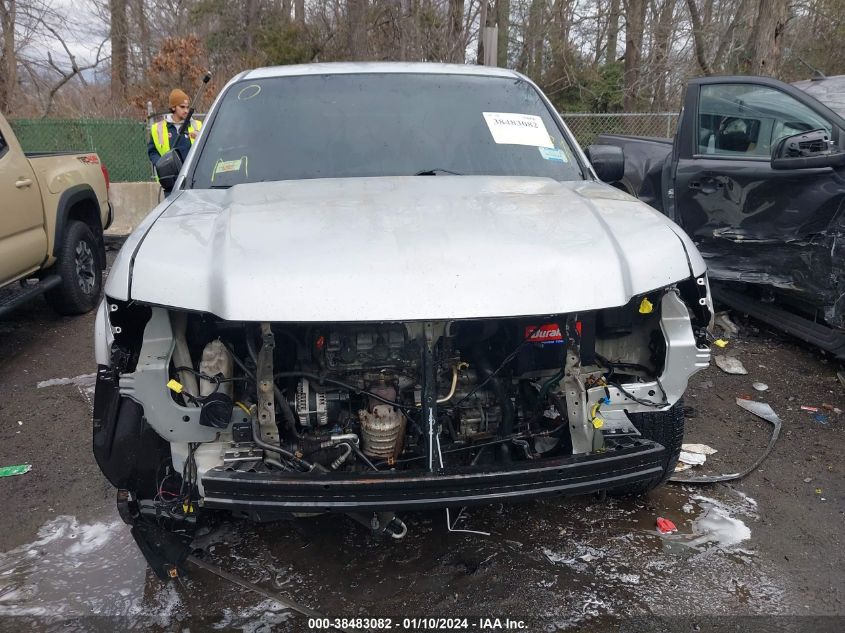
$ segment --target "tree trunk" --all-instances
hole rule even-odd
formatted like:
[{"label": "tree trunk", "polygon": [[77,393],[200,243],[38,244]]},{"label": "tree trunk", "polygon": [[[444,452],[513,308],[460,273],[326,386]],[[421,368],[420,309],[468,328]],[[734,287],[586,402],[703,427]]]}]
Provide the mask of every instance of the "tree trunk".
[{"label": "tree trunk", "polygon": [[787,22],[789,11],[787,0],[759,0],[756,18],[750,39],[750,48],[746,57],[745,64],[748,73],[755,75],[774,75],[779,65],[782,53],[782,43],[784,30]]},{"label": "tree trunk", "polygon": [[620,0],[611,0],[608,17],[607,38],[605,57],[606,63],[611,63],[617,60],[617,55],[618,40],[620,11]]},{"label": "tree trunk", "polygon": [[148,68],[152,57],[151,46],[151,42],[146,4],[145,0],[134,0],[133,9],[137,23],[139,39],[138,43],[140,51],[140,64],[143,69]]},{"label": "tree trunk", "polygon": [[528,29],[525,38],[528,44],[527,51],[527,74],[536,82],[540,82],[542,71],[544,36],[543,38],[544,22],[544,9],[545,0],[532,0],[529,9]]},{"label": "tree trunk", "polygon": [[675,9],[675,0],[663,0],[658,17],[654,37],[654,49],[653,62],[650,69],[650,73],[657,74],[651,108],[655,111],[661,111],[665,108],[666,94],[666,85],[668,80],[669,70],[667,66],[668,53],[672,38]]},{"label": "tree trunk", "polygon": [[461,64],[465,63],[465,54],[466,44],[463,37],[463,28],[464,0],[449,0],[449,36],[447,44],[449,52],[449,61],[453,63],[457,63]]},{"label": "tree trunk", "polygon": [[496,22],[498,26],[497,57],[497,66],[504,68],[507,67],[508,57],[508,53],[510,4],[509,0],[497,0],[496,5]]},{"label": "tree trunk", "polygon": [[356,61],[365,60],[367,57],[367,30],[366,26],[367,0],[347,0],[348,40],[347,44],[350,57],[351,60]]},{"label": "tree trunk", "polygon": [[646,0],[626,0],[626,40],[624,74],[624,90],[623,107],[626,112],[636,111],[638,104],[641,57],[646,4]]},{"label": "tree trunk", "polygon": [[701,17],[695,0],[687,0],[687,4],[691,19],[693,40],[696,59],[701,72],[708,76],[713,74],[711,67],[706,58],[705,43],[704,39],[705,35]]},{"label": "tree trunk", "polygon": [[110,0],[110,35],[112,56],[111,61],[111,92],[112,98],[118,98],[122,100],[125,96],[127,80],[128,60],[128,39],[127,6],[126,0]]},{"label": "tree trunk", "polygon": [[9,113],[17,78],[17,63],[15,46],[16,0],[0,0],[0,30],[2,30],[2,42],[0,42],[0,111]]},{"label": "tree trunk", "polygon": [[245,0],[244,13],[244,41],[245,51],[248,56],[252,55],[255,51],[255,34],[258,27],[258,22],[259,0]]},{"label": "tree trunk", "polygon": [[301,26],[305,26],[305,0],[295,0],[295,22]]}]

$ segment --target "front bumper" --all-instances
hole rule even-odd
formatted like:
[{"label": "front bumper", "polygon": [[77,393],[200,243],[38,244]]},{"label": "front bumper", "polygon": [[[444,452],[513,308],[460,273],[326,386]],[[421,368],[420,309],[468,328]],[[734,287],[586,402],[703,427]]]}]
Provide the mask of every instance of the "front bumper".
[{"label": "front bumper", "polygon": [[409,474],[405,472],[378,472],[347,474],[269,473],[243,472],[214,468],[202,474],[204,494],[201,504],[206,508],[245,512],[249,514],[310,512],[345,512],[419,509],[521,501],[543,496],[584,494],[650,480],[663,474],[665,450],[660,444],[637,438],[629,438],[606,452],[524,462],[505,468],[493,466],[457,469],[434,474]]}]

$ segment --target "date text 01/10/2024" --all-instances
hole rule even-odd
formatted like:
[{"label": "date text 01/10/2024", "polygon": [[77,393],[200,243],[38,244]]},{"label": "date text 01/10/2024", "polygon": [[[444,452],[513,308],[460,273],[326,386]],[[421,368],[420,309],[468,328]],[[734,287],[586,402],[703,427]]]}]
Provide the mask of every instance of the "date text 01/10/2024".
[{"label": "date text 01/10/2024", "polygon": [[313,631],[330,629],[351,630],[357,629],[375,631],[395,630],[408,632],[413,631],[437,631],[460,630],[492,631],[505,630],[524,630],[528,627],[526,621],[507,618],[484,617],[476,618],[457,618],[415,617],[391,618],[311,618],[308,622],[309,629]]}]

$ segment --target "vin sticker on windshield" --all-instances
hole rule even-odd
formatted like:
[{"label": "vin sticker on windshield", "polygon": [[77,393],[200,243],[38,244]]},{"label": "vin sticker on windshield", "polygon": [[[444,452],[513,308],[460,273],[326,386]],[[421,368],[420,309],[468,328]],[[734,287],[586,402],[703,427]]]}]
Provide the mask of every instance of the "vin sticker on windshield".
[{"label": "vin sticker on windshield", "polygon": [[496,144],[510,144],[549,148],[553,147],[550,136],[540,116],[512,113],[482,112],[484,118]]},{"label": "vin sticker on windshield", "polygon": [[539,147],[538,149],[543,158],[547,160],[551,160],[566,163],[568,162],[568,158],[563,150],[558,148],[553,148]]}]

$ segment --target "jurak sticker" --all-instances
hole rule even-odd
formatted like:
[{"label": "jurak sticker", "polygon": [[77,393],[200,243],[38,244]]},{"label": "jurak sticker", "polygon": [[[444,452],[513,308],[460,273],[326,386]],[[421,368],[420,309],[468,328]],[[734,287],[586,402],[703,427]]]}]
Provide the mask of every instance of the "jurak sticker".
[{"label": "jurak sticker", "polygon": [[563,342],[563,337],[560,329],[557,324],[552,323],[545,324],[537,328],[537,326],[526,326],[524,335],[529,343],[538,343],[543,345],[550,344],[559,344]]},{"label": "jurak sticker", "polygon": [[538,149],[543,158],[547,160],[557,161],[559,162],[568,163],[568,159],[565,153],[562,149],[557,148],[553,148],[539,147]]},{"label": "jurak sticker", "polygon": [[551,148],[553,144],[541,117],[533,115],[510,113],[482,112],[483,116],[496,144],[509,144]]}]

